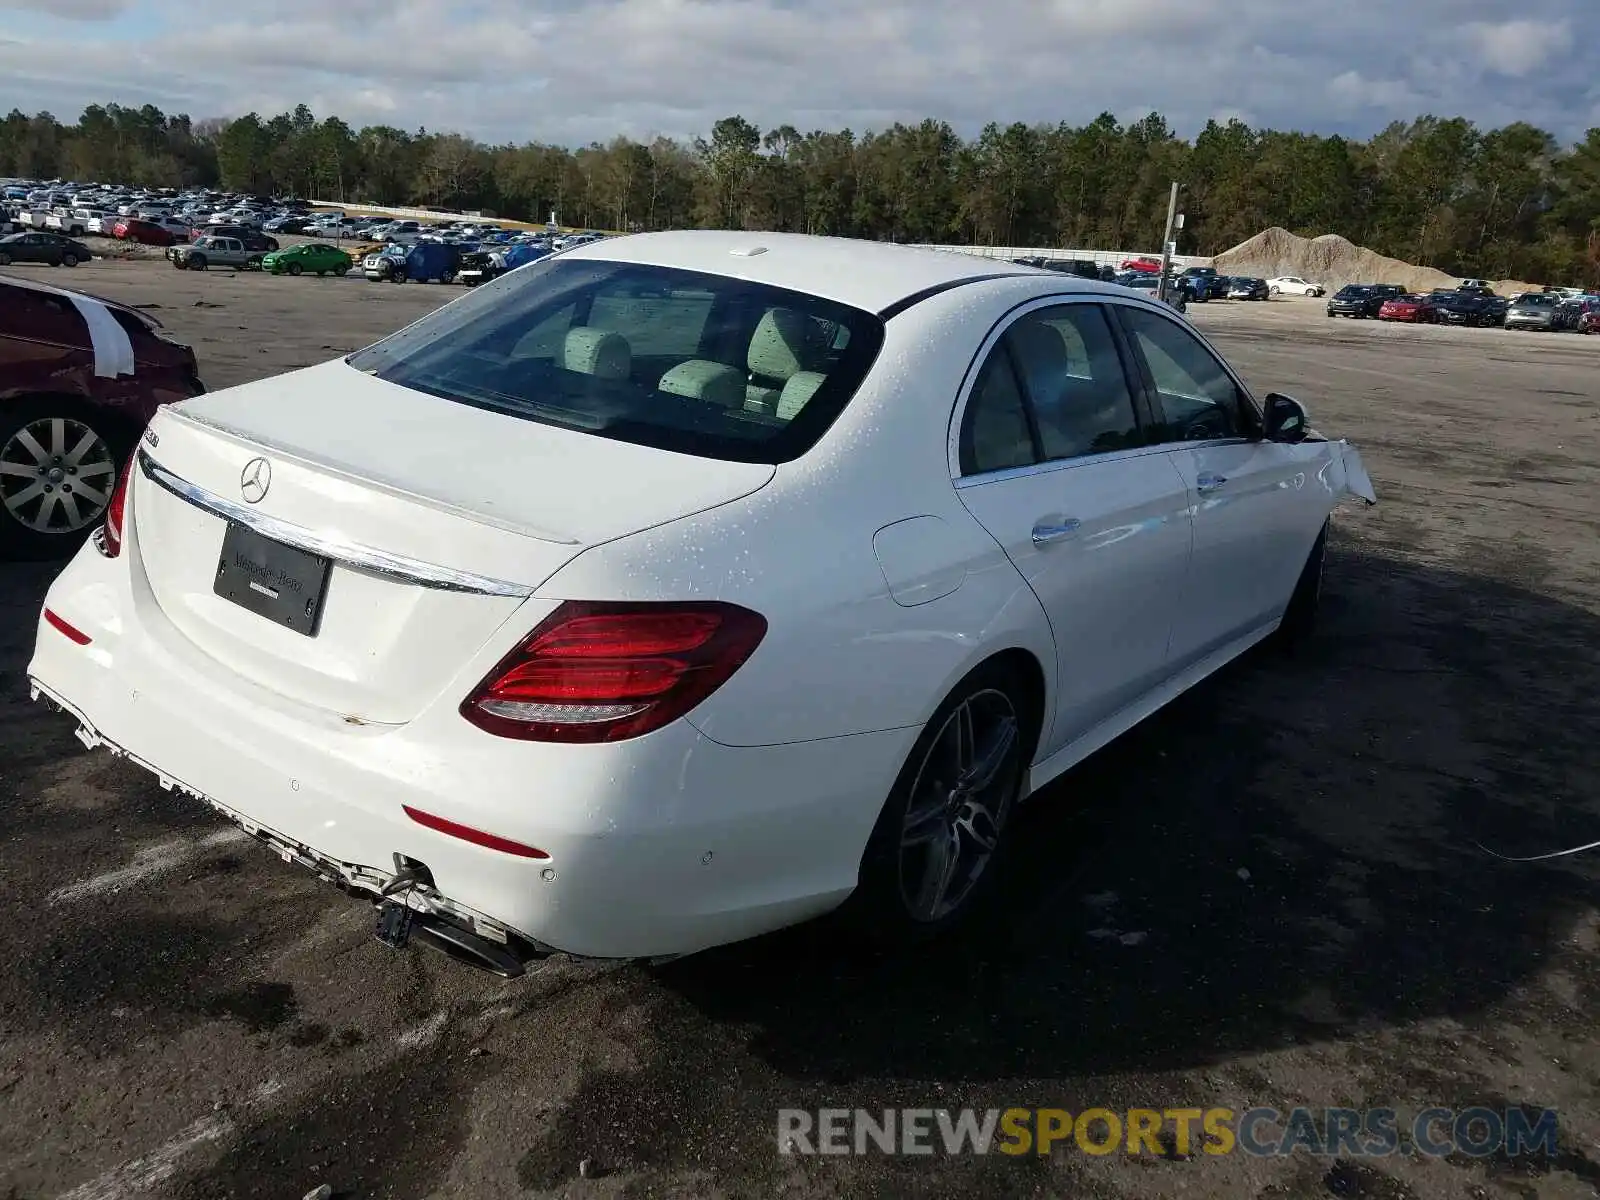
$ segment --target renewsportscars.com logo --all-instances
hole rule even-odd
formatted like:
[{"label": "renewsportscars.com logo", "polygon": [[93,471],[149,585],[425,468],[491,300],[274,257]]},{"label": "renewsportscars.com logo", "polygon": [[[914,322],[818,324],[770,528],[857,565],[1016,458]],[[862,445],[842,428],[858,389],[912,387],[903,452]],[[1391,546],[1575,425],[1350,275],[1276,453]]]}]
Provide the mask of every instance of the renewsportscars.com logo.
[{"label": "renewsportscars.com logo", "polygon": [[1088,1108],[1075,1114],[1066,1109],[1013,1107],[1004,1109],[781,1109],[778,1113],[778,1146],[781,1154],[866,1155],[1049,1155],[1059,1147],[1092,1155],[1143,1154],[1159,1157],[1243,1154],[1277,1158],[1300,1152],[1315,1156],[1375,1157],[1405,1152],[1440,1158],[1458,1152],[1472,1157],[1536,1155],[1557,1155],[1558,1125],[1556,1109],[1427,1108],[1404,1121],[1397,1109],[1295,1108],[1287,1111],[1263,1106],[1238,1112],[1225,1108],[1127,1109]]}]

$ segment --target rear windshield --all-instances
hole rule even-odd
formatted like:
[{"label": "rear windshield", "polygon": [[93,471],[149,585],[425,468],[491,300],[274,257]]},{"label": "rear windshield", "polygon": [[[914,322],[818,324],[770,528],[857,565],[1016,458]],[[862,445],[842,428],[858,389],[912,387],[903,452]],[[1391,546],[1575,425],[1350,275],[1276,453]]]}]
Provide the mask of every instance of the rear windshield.
[{"label": "rear windshield", "polygon": [[1517,308],[1554,306],[1558,303],[1559,297],[1549,294],[1540,294],[1521,298],[1516,302]]},{"label": "rear windshield", "polygon": [[706,458],[774,464],[792,460],[811,447],[843,409],[870,368],[883,341],[883,323],[870,313],[809,295],[721,276],[648,265],[553,257],[510,272],[347,359],[351,366],[401,386],[520,418]]}]

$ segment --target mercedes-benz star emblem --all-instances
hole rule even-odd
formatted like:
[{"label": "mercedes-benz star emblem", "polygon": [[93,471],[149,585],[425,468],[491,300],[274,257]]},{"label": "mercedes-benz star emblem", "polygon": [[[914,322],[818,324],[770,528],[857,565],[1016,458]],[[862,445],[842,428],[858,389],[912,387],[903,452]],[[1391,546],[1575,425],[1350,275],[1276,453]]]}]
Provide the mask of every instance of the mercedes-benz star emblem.
[{"label": "mercedes-benz star emblem", "polygon": [[270,462],[264,458],[258,457],[249,461],[243,468],[240,478],[241,494],[247,503],[255,504],[262,500],[270,488],[272,472]]}]

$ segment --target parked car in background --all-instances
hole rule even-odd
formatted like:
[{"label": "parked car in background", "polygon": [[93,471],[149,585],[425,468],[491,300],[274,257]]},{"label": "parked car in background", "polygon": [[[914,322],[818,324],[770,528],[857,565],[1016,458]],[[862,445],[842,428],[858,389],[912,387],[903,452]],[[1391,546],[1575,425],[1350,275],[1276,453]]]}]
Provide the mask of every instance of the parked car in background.
[{"label": "parked car in background", "polygon": [[1586,310],[1580,319],[1577,332],[1585,334],[1600,334],[1600,302]]},{"label": "parked car in background", "polygon": [[1523,330],[1550,331],[1555,329],[1558,311],[1562,298],[1559,293],[1545,292],[1525,294],[1509,306],[1504,321],[1505,328],[1509,330]]},{"label": "parked car in background", "polygon": [[161,405],[204,393],[192,350],[163,336],[156,318],[111,301],[38,285],[16,277],[0,277],[0,557],[44,558],[70,554],[104,515],[121,469],[141,431]]},{"label": "parked car in background", "polygon": [[47,215],[44,222],[46,229],[73,238],[79,238],[96,231],[94,227],[99,219],[99,214],[84,208],[54,210]]},{"label": "parked car in background", "polygon": [[157,224],[131,217],[120,218],[113,226],[112,236],[119,240],[124,240],[146,245],[171,246],[177,243],[180,239],[167,229]]},{"label": "parked car in background", "polygon": [[1507,298],[1491,294],[1487,294],[1480,297],[1482,307],[1480,324],[1487,326],[1503,326],[1510,302]]},{"label": "parked car in background", "polygon": [[206,270],[212,267],[229,267],[237,269],[255,269],[261,266],[262,254],[248,249],[238,238],[218,236],[202,236],[190,245],[175,247],[167,254],[176,269]]},{"label": "parked car in background", "polygon": [[495,278],[509,271],[548,256],[552,251],[547,247],[524,244],[516,244],[502,249],[487,251],[482,250],[462,253],[456,277],[467,287],[474,287]]},{"label": "parked car in background", "polygon": [[27,263],[72,267],[93,259],[92,251],[82,243],[59,234],[42,232],[26,232],[0,236],[0,266]]},{"label": "parked car in background", "polygon": [[343,250],[329,244],[312,242],[288,247],[267,253],[261,260],[262,268],[272,274],[287,274],[293,276],[310,273],[320,276],[331,274],[342,276],[350,270],[352,263],[350,256]]},{"label": "parked car in background", "polygon": [[1271,295],[1298,295],[1316,297],[1322,297],[1327,289],[1297,276],[1280,276],[1266,281]]},{"label": "parked car in background", "polygon": [[1377,314],[1379,320],[1416,323],[1439,323],[1439,314],[1434,297],[1417,293],[1407,293],[1387,299],[1381,305]]},{"label": "parked car in background", "polygon": [[1229,277],[1227,296],[1232,300],[1265,301],[1269,299],[1272,293],[1268,283],[1265,279],[1249,277]]},{"label": "parked car in background", "polygon": [[[1159,288],[1160,277],[1146,272],[1129,271],[1122,274],[1116,281],[1120,285],[1145,294],[1154,300]],[[1175,280],[1169,282],[1166,292],[1166,302],[1181,312],[1186,312],[1190,297],[1188,289],[1179,285],[1180,281]]]},{"label": "parked car in background", "polygon": [[1440,323],[1454,325],[1478,327],[1498,323],[1496,315],[1483,294],[1469,291],[1446,291],[1432,293],[1430,298],[1436,310]]},{"label": "parked car in background", "polygon": [[1214,267],[1191,267],[1184,270],[1178,278],[1178,282],[1188,293],[1189,299],[1198,302],[1205,302],[1215,299],[1228,299],[1229,277],[1219,275]]},{"label": "parked car in background", "polygon": [[236,225],[221,225],[209,228],[205,232],[211,236],[229,237],[237,239],[249,250],[264,253],[280,249],[280,243],[278,239],[250,226]]},{"label": "parked car in background", "polygon": [[369,282],[386,281],[396,283],[437,281],[443,283],[452,282],[460,265],[461,249],[457,246],[439,242],[419,240],[408,246],[397,242],[376,255],[371,255],[362,261],[363,274]]},{"label": "parked car in background", "polygon": [[1555,331],[1577,331],[1581,319],[1591,304],[1595,302],[1593,297],[1584,295],[1563,299],[1557,306],[1551,328]]},{"label": "parked car in background", "polygon": [[1346,317],[1356,319],[1377,317],[1383,304],[1390,299],[1404,294],[1404,289],[1396,285],[1349,284],[1339,289],[1328,301],[1326,310],[1329,317]]},{"label": "parked car in background", "polygon": [[1463,279],[1455,290],[1462,293],[1473,293],[1493,295],[1493,287],[1489,280],[1478,278]]},{"label": "parked car in background", "polygon": [[998,884],[1023,798],[1253,646],[1313,633],[1332,509],[1346,497],[1377,501],[1356,449],[1313,433],[1304,406],[1278,393],[1258,400],[1212,347],[1172,311],[1130,291],[947,253],[781,233],[697,232],[640,235],[548,257],[432,313],[363,352],[160,411],[98,546],[84,549],[48,589],[27,674],[33,690],[69,713],[85,746],[105,745],[228,815],[293,861],[377,901],[389,945],[439,938],[505,975],[549,951],[618,959],[686,954],[842,910],[841,919],[887,944],[922,943],[978,917]]}]

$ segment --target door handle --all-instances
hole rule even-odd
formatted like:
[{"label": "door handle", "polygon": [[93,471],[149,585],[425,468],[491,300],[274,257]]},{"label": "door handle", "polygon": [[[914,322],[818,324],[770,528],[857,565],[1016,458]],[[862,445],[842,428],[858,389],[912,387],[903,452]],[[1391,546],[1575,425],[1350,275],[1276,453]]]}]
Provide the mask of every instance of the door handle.
[{"label": "door handle", "polygon": [[1202,493],[1214,492],[1227,483],[1227,477],[1214,473],[1203,473],[1198,477],[1196,486],[1198,491]]},{"label": "door handle", "polygon": [[1033,528],[1031,534],[1033,545],[1038,546],[1049,544],[1066,538],[1077,532],[1081,525],[1081,520],[1070,518],[1059,523],[1039,522]]}]

